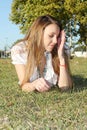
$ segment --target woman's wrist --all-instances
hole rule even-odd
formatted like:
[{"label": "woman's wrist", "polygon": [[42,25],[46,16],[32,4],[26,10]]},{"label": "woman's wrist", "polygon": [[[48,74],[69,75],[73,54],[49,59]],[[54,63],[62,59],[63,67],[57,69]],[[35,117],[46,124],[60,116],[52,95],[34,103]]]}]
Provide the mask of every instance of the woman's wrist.
[{"label": "woman's wrist", "polygon": [[65,59],[63,58],[61,59],[60,60],[60,65],[65,65]]},{"label": "woman's wrist", "polygon": [[64,60],[64,58],[60,60],[60,62],[59,66],[62,67],[66,68],[65,58]]},{"label": "woman's wrist", "polygon": [[30,83],[26,83],[22,86],[22,90],[25,91],[30,92],[35,90],[35,87]]},{"label": "woman's wrist", "polygon": [[60,67],[62,67],[66,68],[66,64],[60,64]]}]

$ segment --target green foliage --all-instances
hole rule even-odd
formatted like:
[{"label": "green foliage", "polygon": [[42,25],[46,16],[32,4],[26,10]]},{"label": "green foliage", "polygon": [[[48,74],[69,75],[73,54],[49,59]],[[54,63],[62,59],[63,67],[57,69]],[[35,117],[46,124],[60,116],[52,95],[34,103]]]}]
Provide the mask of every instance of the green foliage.
[{"label": "green foliage", "polygon": [[59,15],[58,10],[59,12],[63,11],[63,7],[59,5],[63,5],[61,1],[59,0],[59,2],[58,2],[55,0],[43,0],[45,1],[41,0],[26,0],[22,2],[20,1],[13,0],[12,7],[12,11],[10,17],[11,20],[16,24],[20,24],[20,28],[23,34],[24,33],[25,33],[27,29],[35,19],[37,17],[41,15],[49,14],[57,17],[58,19],[62,17],[62,15]]},{"label": "green foliage", "polygon": [[[20,27],[21,32],[25,34],[28,28],[36,18],[37,17],[41,15],[49,14],[56,17],[59,21],[60,19],[62,23],[64,28],[67,30],[68,29],[69,35],[70,31],[70,22],[72,23],[71,26],[73,26],[73,29],[71,30],[74,36],[75,35],[78,33],[79,33],[81,37],[81,41],[84,41],[87,45],[86,41],[87,37],[86,38],[87,30],[86,32],[87,24],[87,1],[85,0],[53,0],[21,0],[13,0],[12,5],[10,17],[10,20],[14,23],[19,25]],[[79,29],[77,32],[76,27],[77,23],[79,25]],[[68,26],[68,27],[66,26],[67,24]]]},{"label": "green foliage", "polygon": [[[65,7],[69,14],[71,14],[71,21],[72,21],[74,25],[79,25],[79,28],[77,32],[79,35],[80,33],[80,42],[84,42],[87,47],[87,1],[83,0],[85,1],[81,0],[71,0],[73,1],[69,0],[66,0],[64,4]],[[75,31],[74,29],[74,33],[76,33]],[[71,25],[73,26],[72,23]],[[72,31],[73,33],[73,30]]]}]

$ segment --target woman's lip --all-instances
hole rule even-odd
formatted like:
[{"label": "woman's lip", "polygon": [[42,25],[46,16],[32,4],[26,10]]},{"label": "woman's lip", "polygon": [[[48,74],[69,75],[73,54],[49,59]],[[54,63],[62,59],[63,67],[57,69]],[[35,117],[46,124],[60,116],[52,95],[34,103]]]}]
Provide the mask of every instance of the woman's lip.
[{"label": "woman's lip", "polygon": [[54,48],[54,45],[49,45],[49,48],[52,49]]},{"label": "woman's lip", "polygon": [[54,46],[54,44],[50,44],[49,46]]},{"label": "woman's lip", "polygon": [[49,45],[52,47],[54,47],[54,45]]}]

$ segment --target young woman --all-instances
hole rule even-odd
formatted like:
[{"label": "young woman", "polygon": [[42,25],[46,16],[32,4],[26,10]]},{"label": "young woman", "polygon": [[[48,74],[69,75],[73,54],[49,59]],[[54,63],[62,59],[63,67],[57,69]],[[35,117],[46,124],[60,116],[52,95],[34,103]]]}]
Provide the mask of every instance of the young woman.
[{"label": "young woman", "polygon": [[27,91],[28,92],[36,90],[39,92],[42,92],[47,91],[53,86],[57,84],[61,90],[65,90],[72,87],[72,82],[69,69],[68,59],[67,54],[66,54],[64,45],[65,41],[65,34],[64,30],[62,30],[61,24],[53,17],[49,15],[45,15],[47,16],[41,16],[37,18],[29,29],[24,39],[19,42],[19,43],[12,47],[11,52],[12,62],[15,66],[16,71],[18,76],[19,82],[20,85],[23,91]]}]

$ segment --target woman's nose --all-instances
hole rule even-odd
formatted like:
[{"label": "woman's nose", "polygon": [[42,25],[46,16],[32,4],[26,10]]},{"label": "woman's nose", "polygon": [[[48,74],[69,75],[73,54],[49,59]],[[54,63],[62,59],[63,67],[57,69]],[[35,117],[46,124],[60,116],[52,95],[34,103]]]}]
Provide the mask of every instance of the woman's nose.
[{"label": "woman's nose", "polygon": [[55,45],[57,42],[57,37],[54,37],[53,42]]}]

